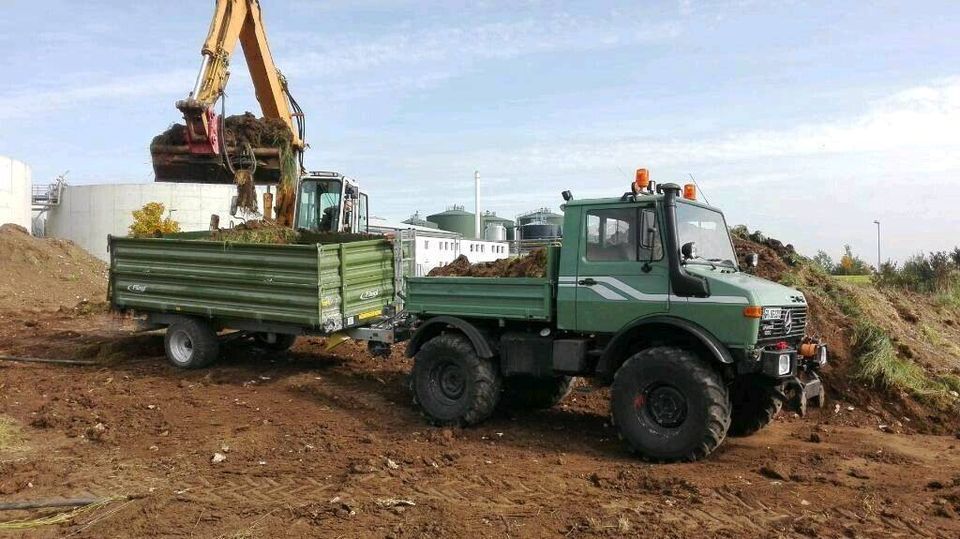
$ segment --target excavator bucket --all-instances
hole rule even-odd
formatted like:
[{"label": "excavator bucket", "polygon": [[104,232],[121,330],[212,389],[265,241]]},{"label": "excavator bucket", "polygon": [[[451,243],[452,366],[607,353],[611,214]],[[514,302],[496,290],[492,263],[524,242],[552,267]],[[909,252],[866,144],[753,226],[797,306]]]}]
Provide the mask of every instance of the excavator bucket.
[{"label": "excavator bucket", "polygon": [[281,179],[281,165],[280,150],[276,148],[247,147],[239,148],[227,148],[227,155],[192,152],[188,145],[170,145],[153,143],[150,148],[156,182],[180,182],[226,184],[234,183],[235,174],[228,165],[227,158],[231,159],[232,170],[251,170],[255,184],[278,184]]}]

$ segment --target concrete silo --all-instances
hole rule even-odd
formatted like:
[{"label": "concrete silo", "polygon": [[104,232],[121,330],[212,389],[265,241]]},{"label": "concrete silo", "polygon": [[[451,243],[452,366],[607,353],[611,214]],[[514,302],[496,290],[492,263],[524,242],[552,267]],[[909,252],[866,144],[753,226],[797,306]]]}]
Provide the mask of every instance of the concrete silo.
[{"label": "concrete silo", "polygon": [[[168,215],[180,224],[182,231],[205,230],[209,227],[211,214],[220,215],[220,227],[226,228],[241,221],[231,217],[229,209],[232,197],[236,194],[236,186],[230,185],[177,183],[140,183],[127,184],[67,185],[63,187],[58,205],[49,208],[45,226],[46,236],[70,239],[95,256],[105,260],[109,258],[106,248],[108,235],[126,236],[133,221],[132,212],[151,202],[163,203]],[[258,187],[258,201],[262,202],[263,187]]]},{"label": "concrete silo", "polygon": [[31,195],[32,189],[31,170],[25,163],[8,157],[0,156],[0,224],[12,223],[23,227],[29,231],[31,227]]},{"label": "concrete silo", "polygon": [[461,234],[465,238],[476,238],[476,233],[475,214],[465,211],[463,206],[454,206],[443,212],[427,216],[427,220],[438,225],[439,229]]}]

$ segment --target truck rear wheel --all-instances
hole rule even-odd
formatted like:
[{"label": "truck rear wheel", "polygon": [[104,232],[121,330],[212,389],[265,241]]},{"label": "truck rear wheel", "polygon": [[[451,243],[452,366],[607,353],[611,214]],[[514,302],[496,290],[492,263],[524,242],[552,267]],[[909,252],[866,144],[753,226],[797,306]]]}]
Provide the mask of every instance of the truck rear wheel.
[{"label": "truck rear wheel", "polygon": [[289,350],[295,344],[297,337],[296,335],[277,333],[254,333],[254,341],[257,346],[264,349],[277,352],[281,352]]},{"label": "truck rear wheel", "polygon": [[415,356],[412,385],[416,402],[431,422],[441,426],[461,426],[477,424],[490,416],[496,407],[501,395],[502,378],[493,360],[479,357],[470,341],[461,334],[444,334],[427,341]]},{"label": "truck rear wheel", "polygon": [[730,390],[732,413],[731,422],[729,432],[730,436],[748,436],[757,432],[772,422],[781,409],[785,398],[782,384],[761,375],[745,375],[737,378],[733,383]]},{"label": "truck rear wheel", "polygon": [[577,377],[565,376],[542,378],[523,375],[518,375],[505,378],[503,385],[504,387],[501,402],[502,407],[513,410],[534,409],[548,409],[558,404],[570,394],[576,382]]},{"label": "truck rear wheel", "polygon": [[170,325],[166,332],[164,341],[166,356],[174,366],[187,369],[194,369],[206,367],[217,359],[219,352],[219,343],[216,332],[206,322],[192,318],[183,318]]},{"label": "truck rear wheel", "polygon": [[705,360],[690,351],[672,347],[654,347],[633,355],[617,370],[611,391],[612,417],[622,436],[633,450],[645,459],[663,462],[686,460],[693,461],[706,457],[723,442],[730,424],[729,395],[719,373]]}]

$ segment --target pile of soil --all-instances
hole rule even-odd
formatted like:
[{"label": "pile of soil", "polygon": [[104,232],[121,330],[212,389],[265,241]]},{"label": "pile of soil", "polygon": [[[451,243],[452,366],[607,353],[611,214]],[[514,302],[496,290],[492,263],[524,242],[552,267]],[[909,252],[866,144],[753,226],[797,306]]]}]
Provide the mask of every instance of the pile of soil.
[{"label": "pile of soil", "polygon": [[547,258],[545,249],[537,249],[524,256],[513,257],[490,262],[471,264],[467,256],[461,255],[447,265],[435,268],[429,272],[427,276],[456,276],[479,277],[544,277],[546,273]]},{"label": "pile of soil", "polygon": [[40,238],[34,238],[25,228],[12,224],[5,224],[0,227],[0,311],[50,310],[59,308],[73,309],[80,305],[105,303],[108,274],[107,265],[68,240]]},{"label": "pile of soil", "polygon": [[[830,350],[830,362],[822,374],[831,399],[841,400],[880,419],[885,428],[937,433],[952,433],[960,429],[960,420],[955,411],[892,388],[876,387],[857,378],[858,354],[854,346],[854,329],[859,321],[865,321],[882,328],[896,347],[898,358],[916,363],[932,378],[949,373],[960,374],[960,313],[938,303],[934,297],[900,290],[879,289],[870,285],[859,285],[843,282],[818,270],[810,260],[800,255],[791,245],[755,235],[734,236],[734,244],[742,267],[746,267],[745,258],[748,253],[758,253],[759,265],[753,272],[757,276],[796,288],[803,292],[808,304],[807,334],[822,339]],[[863,306],[863,320],[846,315],[842,305],[845,301]]]},{"label": "pile of soil", "polygon": [[[279,147],[289,144],[292,139],[292,133],[286,124],[281,120],[273,118],[258,118],[249,111],[243,114],[230,116],[223,119],[224,129],[221,135],[228,146],[232,147],[248,144],[253,147]],[[173,124],[170,128],[153,139],[152,145],[186,145],[186,127],[182,124]]]}]

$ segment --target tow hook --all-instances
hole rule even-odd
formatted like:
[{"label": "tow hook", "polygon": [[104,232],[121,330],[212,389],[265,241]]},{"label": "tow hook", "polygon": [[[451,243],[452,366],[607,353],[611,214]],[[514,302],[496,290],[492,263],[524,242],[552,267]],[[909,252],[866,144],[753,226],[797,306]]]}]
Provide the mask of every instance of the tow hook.
[{"label": "tow hook", "polygon": [[786,382],[786,392],[792,393],[792,397],[788,400],[788,405],[796,411],[801,417],[806,415],[808,404],[812,402],[816,406],[822,409],[825,405],[826,395],[818,370],[827,363],[828,353],[826,345],[818,340],[806,339],[799,349],[799,362],[796,376]]}]

